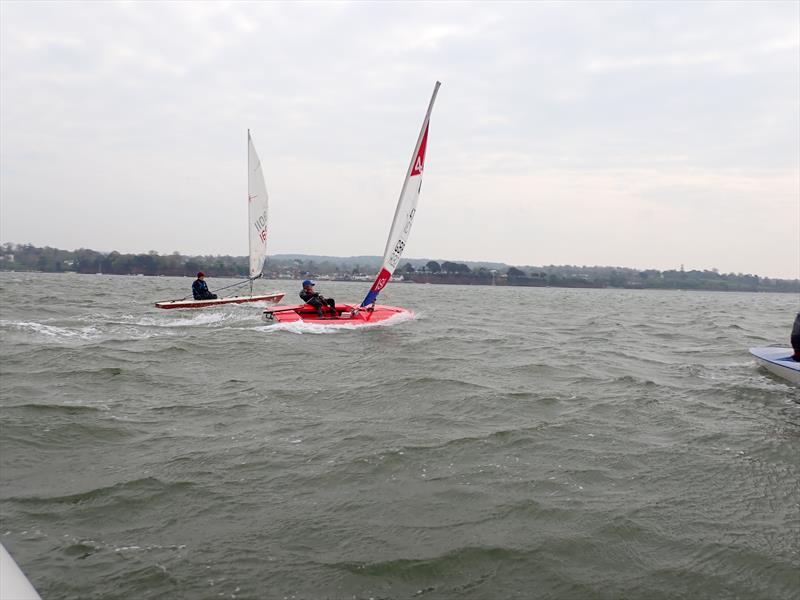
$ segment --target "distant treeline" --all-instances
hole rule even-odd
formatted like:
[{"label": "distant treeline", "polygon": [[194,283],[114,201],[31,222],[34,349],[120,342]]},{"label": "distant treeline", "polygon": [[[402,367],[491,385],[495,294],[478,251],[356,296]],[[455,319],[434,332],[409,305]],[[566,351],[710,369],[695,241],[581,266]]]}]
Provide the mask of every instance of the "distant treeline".
[{"label": "distant treeline", "polygon": [[[715,270],[641,270],[617,267],[587,266],[509,266],[502,263],[440,261],[424,259],[409,259],[401,263],[395,275],[409,281],[424,283],[552,287],[605,287],[639,289],[665,289],[772,292],[800,292],[800,280],[772,279],[749,274],[722,274]],[[202,270],[212,277],[247,277],[249,258],[242,256],[186,256],[176,253],[161,255],[153,251],[143,254],[103,253],[88,249],[70,251],[30,245],[6,243],[0,246],[0,270],[121,274],[192,276]],[[289,255],[277,255],[269,258],[264,269],[265,277],[276,278],[325,277],[341,280],[369,278],[374,275],[380,265],[380,256],[340,257]]]},{"label": "distant treeline", "polygon": [[444,263],[440,265],[435,261],[430,261],[422,270],[405,264],[401,269],[404,278],[417,282],[547,287],[654,289],[704,290],[713,291],[792,292],[800,292],[800,280],[791,280],[764,278],[749,274],[722,274],[715,270],[670,270],[662,271],[651,269],[642,271],[635,269],[618,267],[555,265],[540,267],[509,267],[504,270],[480,268],[472,269],[462,263]]}]

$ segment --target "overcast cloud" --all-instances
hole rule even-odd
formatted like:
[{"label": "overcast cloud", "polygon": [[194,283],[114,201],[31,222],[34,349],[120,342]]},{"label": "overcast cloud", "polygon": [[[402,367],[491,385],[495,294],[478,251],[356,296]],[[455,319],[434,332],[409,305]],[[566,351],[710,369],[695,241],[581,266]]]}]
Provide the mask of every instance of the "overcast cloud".
[{"label": "overcast cloud", "polygon": [[148,3],[8,2],[0,3],[0,240],[66,248],[246,255],[246,129],[250,128],[264,167],[270,197],[271,253],[352,255],[382,252],[404,175],[435,79],[444,82],[432,117],[424,187],[405,256],[463,260],[492,260],[518,264],[596,264],[665,269],[686,266],[791,278],[800,276],[800,2],[630,3]]}]

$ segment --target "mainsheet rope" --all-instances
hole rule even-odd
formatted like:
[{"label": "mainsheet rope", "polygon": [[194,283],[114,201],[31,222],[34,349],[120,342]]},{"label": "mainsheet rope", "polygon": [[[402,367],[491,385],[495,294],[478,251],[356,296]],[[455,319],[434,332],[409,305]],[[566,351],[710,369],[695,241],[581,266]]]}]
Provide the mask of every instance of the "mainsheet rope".
[{"label": "mainsheet rope", "polygon": [[[210,290],[211,293],[215,293],[226,289],[243,286],[249,283],[251,288],[251,296],[252,294],[252,288],[254,280],[262,277],[264,275],[258,275],[258,276],[251,278],[226,286],[212,290]],[[177,302],[187,300],[188,296],[178,299],[168,301],[170,302]]]}]

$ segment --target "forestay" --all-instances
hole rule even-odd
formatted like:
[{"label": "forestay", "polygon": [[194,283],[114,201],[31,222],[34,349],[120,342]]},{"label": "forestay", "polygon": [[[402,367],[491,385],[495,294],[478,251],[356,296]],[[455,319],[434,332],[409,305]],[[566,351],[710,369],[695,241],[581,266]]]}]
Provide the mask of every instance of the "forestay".
[{"label": "forestay", "polygon": [[374,304],[380,291],[386,286],[400,260],[413,222],[421,188],[424,167],[430,117],[440,84],[437,80],[427,111],[412,157],[401,192],[385,249],[382,266],[376,279],[370,290],[362,302],[360,307],[364,307]]},{"label": "forestay", "polygon": [[249,249],[250,260],[249,269],[249,275],[251,279],[261,276],[266,257],[268,213],[268,197],[260,160],[256,151],[248,129],[248,193]]}]

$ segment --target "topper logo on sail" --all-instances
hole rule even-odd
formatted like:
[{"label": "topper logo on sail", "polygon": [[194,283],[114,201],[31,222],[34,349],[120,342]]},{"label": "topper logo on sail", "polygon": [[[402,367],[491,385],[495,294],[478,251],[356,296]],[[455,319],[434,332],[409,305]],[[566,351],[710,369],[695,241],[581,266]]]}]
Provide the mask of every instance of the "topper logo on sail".
[{"label": "topper logo on sail", "polygon": [[375,283],[373,290],[377,292],[383,289],[387,283],[390,278],[390,274],[384,270],[381,275]]},{"label": "topper logo on sail", "polygon": [[411,172],[411,176],[420,175],[424,169],[424,165],[428,132],[428,127],[426,124],[424,133],[415,159],[413,165],[414,165]]},{"label": "topper logo on sail", "polygon": [[424,168],[424,154],[419,154],[416,158],[412,171],[411,175],[413,176],[421,174]]}]

